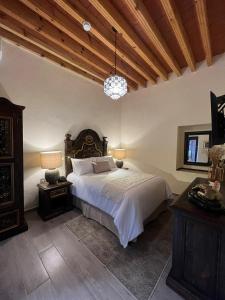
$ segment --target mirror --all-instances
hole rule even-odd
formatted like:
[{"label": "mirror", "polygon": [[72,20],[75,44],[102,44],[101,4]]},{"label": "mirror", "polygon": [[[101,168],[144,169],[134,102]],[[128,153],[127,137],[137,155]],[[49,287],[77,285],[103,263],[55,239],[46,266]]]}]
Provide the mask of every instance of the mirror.
[{"label": "mirror", "polygon": [[211,146],[211,131],[195,131],[191,132],[185,132],[184,151],[184,164],[188,165],[192,165],[207,166],[210,164],[209,161],[209,149]]}]

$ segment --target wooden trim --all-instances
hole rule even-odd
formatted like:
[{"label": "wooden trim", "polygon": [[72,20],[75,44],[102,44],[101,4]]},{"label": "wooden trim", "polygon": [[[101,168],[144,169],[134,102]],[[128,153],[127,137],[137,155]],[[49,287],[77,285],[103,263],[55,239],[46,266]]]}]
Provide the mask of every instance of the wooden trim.
[{"label": "wooden trim", "polygon": [[207,12],[206,1],[204,0],[195,0],[194,3],[195,3],[196,13],[197,15],[200,32],[203,46],[205,52],[207,64],[208,66],[212,64],[212,53],[210,37],[208,19]]},{"label": "wooden trim", "polygon": [[196,69],[194,56],[184,27],[182,21],[181,16],[180,16],[175,4],[174,0],[160,0],[161,3],[170,24],[176,37],[178,43],[181,49],[187,63],[191,70],[193,71]]},{"label": "wooden trim", "polygon": [[14,34],[5,30],[6,29],[0,28],[0,36],[9,40],[13,42],[18,46],[21,46],[26,49],[41,56],[46,58],[55,63],[59,64],[59,65],[76,73],[87,79],[91,80],[101,85],[103,85],[103,81],[78,68],[54,55],[44,50]]},{"label": "wooden trim", "polygon": [[[96,24],[96,21],[95,17],[90,14],[88,15],[83,12],[83,8],[77,0],[73,5],[67,0],[53,0],[56,4],[74,19],[81,24],[82,24],[84,20],[88,20],[90,21],[92,26],[91,33],[93,35],[103,43],[110,49],[114,52],[114,43],[110,37],[105,34],[100,30]],[[124,52],[120,47],[121,46],[117,45],[117,55],[137,72],[147,80],[149,80],[152,84],[156,83],[154,78],[143,67],[138,64],[130,57],[128,53]],[[142,84],[140,81],[138,83]]]},{"label": "wooden trim", "polygon": [[95,8],[110,24],[116,28],[119,33],[121,33],[124,39],[143,60],[163,79],[166,80],[168,79],[168,75],[166,71],[163,67],[158,60],[146,46],[139,37],[133,30],[132,28],[126,21],[123,17],[115,8],[109,0],[88,0]]},{"label": "wooden trim", "polygon": [[[28,8],[22,4],[18,2],[3,0],[1,0],[0,5],[0,9],[6,14],[18,22],[22,24],[32,30],[43,36],[45,43],[48,47],[50,42],[52,42],[57,46],[64,49],[67,52],[74,56],[82,61],[98,70],[103,73],[104,73],[106,77],[111,73],[113,69],[104,62],[99,60],[96,56],[87,49],[81,46],[76,42],[62,32],[61,32],[47,21],[43,20],[36,14]],[[138,87],[137,84],[128,78],[126,78],[129,86],[134,89],[137,90]],[[118,72],[119,76],[121,74]]]},{"label": "wooden trim", "polygon": [[[90,36],[86,33],[69,18],[50,3],[45,0],[20,0],[22,3],[42,17],[49,22],[54,26],[69,36],[69,37],[88,49],[90,51],[110,66],[114,65],[114,53],[107,48],[102,47],[102,45],[98,43],[94,39],[90,39]],[[145,79],[129,66],[125,66],[119,59],[118,61],[117,68],[121,73],[122,75],[127,77],[134,82],[139,83],[143,86],[146,86],[146,82]]]},{"label": "wooden trim", "polygon": [[168,65],[178,76],[181,75],[181,71],[180,67],[177,62],[173,56],[173,55],[162,36],[151,17],[142,1],[135,2],[137,1],[135,0],[124,0],[125,3],[139,23],[141,27],[145,32],[156,48],[162,56],[165,61]]}]

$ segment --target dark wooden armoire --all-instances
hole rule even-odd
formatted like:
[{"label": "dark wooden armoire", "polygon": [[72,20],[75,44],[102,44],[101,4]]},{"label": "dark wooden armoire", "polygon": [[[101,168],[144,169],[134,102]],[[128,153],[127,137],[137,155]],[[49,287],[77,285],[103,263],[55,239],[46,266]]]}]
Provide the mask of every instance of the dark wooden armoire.
[{"label": "dark wooden armoire", "polygon": [[27,230],[28,228],[24,218],[24,203],[23,158],[23,123],[22,119],[23,111],[25,107],[14,104],[8,100],[0,97],[0,240],[2,240],[20,232]]}]

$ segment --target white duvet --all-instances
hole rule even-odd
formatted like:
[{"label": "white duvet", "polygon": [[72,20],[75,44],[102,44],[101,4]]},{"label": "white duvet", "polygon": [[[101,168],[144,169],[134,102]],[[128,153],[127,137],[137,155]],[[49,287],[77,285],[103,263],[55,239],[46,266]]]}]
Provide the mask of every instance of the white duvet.
[{"label": "white duvet", "polygon": [[124,248],[127,246],[128,242],[134,239],[144,231],[144,222],[163,201],[170,198],[172,194],[170,189],[165,180],[158,176],[121,169],[115,169],[111,171],[98,174],[94,174],[94,173],[78,176],[71,172],[67,177],[67,180],[73,183],[72,188],[72,194],[107,213],[113,217],[115,225],[118,231],[120,242]]}]

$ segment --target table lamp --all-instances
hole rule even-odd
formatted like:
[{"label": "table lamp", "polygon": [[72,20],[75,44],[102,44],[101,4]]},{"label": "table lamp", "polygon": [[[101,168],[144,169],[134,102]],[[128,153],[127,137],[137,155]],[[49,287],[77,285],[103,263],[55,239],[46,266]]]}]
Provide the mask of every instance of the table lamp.
[{"label": "table lamp", "polygon": [[114,151],[114,155],[113,155],[117,160],[116,159],[116,164],[118,168],[122,168],[123,167],[123,163],[122,159],[126,158],[126,150],[124,149],[115,149]]},{"label": "table lamp", "polygon": [[40,153],[41,157],[41,168],[46,169],[45,176],[46,181],[50,184],[56,184],[59,178],[59,171],[60,170],[56,169],[62,165],[62,152],[60,151],[52,151],[50,152],[42,152]]}]

